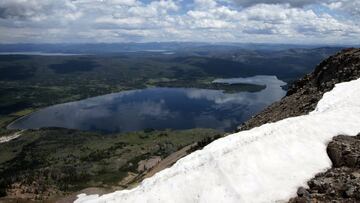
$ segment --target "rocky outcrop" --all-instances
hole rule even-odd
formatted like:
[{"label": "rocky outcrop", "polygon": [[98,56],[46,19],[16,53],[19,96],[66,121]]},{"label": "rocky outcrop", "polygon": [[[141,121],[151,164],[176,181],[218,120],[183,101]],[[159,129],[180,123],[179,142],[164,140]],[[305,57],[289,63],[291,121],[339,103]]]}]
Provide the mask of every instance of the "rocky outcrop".
[{"label": "rocky outcrop", "polygon": [[330,142],[327,148],[328,155],[333,163],[333,167],[327,171],[319,174],[313,179],[308,182],[309,189],[302,188],[304,187],[299,188],[297,193],[298,197],[294,198],[289,201],[291,203],[301,203],[312,202],[325,203],[329,202],[350,203],[360,202],[360,133],[357,137],[343,136],[339,136],[334,138],[332,142]]},{"label": "rocky outcrop", "polygon": [[[314,110],[318,102],[322,97],[324,93],[330,91],[338,83],[350,81],[360,78],[360,49],[346,49],[339,53],[330,57],[318,65],[314,71],[303,78],[295,82],[289,89],[286,96],[282,100],[271,105],[262,112],[240,126],[239,130],[246,130],[271,122],[275,122],[290,117],[298,116],[306,114]],[[333,163],[333,167],[327,171],[318,175],[308,182],[308,188],[299,188],[297,192],[297,197],[291,199],[289,203],[306,203],[310,202],[321,203],[333,202],[344,203],[349,203],[360,202],[360,135],[353,137],[341,135],[336,137],[328,145],[327,150],[329,157]]]},{"label": "rocky outcrop", "polygon": [[303,78],[295,82],[289,89],[286,96],[280,101],[273,104],[260,113],[249,120],[239,127],[239,130],[246,130],[271,122],[275,122],[290,117],[308,114],[309,112],[313,111],[324,93],[331,90],[337,83],[350,81],[355,79],[360,78],[360,49],[347,49],[335,55],[330,57],[318,65],[314,71]]},{"label": "rocky outcrop", "polygon": [[327,150],[329,156],[332,162],[334,167],[341,167],[345,166],[351,168],[360,168],[360,133],[357,137],[343,136],[339,136],[334,138],[333,141],[329,143]]}]

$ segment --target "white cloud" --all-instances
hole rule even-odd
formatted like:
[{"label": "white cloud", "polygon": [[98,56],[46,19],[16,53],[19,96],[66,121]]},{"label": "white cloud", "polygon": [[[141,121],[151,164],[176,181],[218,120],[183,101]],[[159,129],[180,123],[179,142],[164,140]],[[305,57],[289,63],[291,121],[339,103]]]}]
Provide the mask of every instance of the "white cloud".
[{"label": "white cloud", "polygon": [[135,0],[105,0],[105,2],[111,5],[117,5],[132,6],[136,5],[139,3]]},{"label": "white cloud", "polygon": [[47,18],[60,17],[64,17],[64,15],[70,19],[74,20],[81,16],[81,13],[78,13],[75,5],[71,1],[67,0],[59,0],[55,1],[49,0],[44,0],[40,1],[34,0],[2,0],[0,3],[0,18],[6,19],[17,20],[23,20],[25,19],[37,21],[46,20]]},{"label": "white cloud", "polygon": [[252,6],[258,4],[287,4],[296,7],[302,7],[306,5],[321,3],[325,3],[330,1],[332,0],[232,0],[236,3],[241,6],[248,7],[248,6]]},{"label": "white cloud", "polygon": [[360,15],[360,1],[356,0],[341,0],[339,1],[333,2],[326,4],[328,7],[334,10],[338,10],[343,11],[349,14],[354,15],[359,17]]},{"label": "white cloud", "polygon": [[[360,2],[348,0],[304,0],[296,1],[274,0],[270,1],[252,0],[237,0],[238,6],[227,3],[231,0],[196,0],[192,3],[182,0],[162,0],[145,3],[139,0],[38,0],[1,0],[0,6],[0,42],[7,42],[92,42],[96,41],[111,42],[134,41],[228,41],[245,42],[316,43],[354,43],[360,40],[360,28],[358,21]],[[330,8],[321,12],[315,8],[325,7]]]}]

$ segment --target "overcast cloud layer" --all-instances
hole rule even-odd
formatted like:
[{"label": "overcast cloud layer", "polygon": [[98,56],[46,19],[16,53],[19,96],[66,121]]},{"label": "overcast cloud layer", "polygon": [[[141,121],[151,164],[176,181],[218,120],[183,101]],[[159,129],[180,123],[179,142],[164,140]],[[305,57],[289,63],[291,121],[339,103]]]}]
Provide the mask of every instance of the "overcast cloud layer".
[{"label": "overcast cloud layer", "polygon": [[309,43],[358,44],[360,40],[360,1],[356,0],[162,0],[158,1],[140,0],[0,0],[0,43],[31,42],[35,43],[54,42],[118,42],[179,41],[226,42],[260,42],[283,43]]}]

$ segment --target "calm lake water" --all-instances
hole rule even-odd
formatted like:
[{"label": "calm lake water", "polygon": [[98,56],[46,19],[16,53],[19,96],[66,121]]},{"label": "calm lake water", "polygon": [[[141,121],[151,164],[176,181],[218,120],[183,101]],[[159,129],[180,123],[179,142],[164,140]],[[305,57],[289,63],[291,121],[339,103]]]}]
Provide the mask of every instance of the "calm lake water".
[{"label": "calm lake water", "polygon": [[230,83],[248,83],[266,85],[265,89],[261,91],[253,93],[248,92],[230,93],[224,93],[223,91],[202,89],[184,88],[151,88],[139,90],[128,91],[96,97],[84,100],[57,105],[42,109],[26,117],[20,119],[10,125],[9,128],[14,129],[32,129],[44,127],[61,127],[84,130],[99,131],[107,133],[136,131],[148,128],[159,129],[180,129],[203,128],[211,128],[226,131],[231,131],[254,114],[260,111],[265,107],[283,97],[285,93],[281,86],[287,84],[279,80],[274,76],[257,76],[250,78],[218,79],[213,82]]},{"label": "calm lake water", "polygon": [[30,55],[39,56],[79,56],[84,54],[80,54],[64,53],[55,53],[39,52],[0,52],[0,55],[28,55],[32,56]]}]

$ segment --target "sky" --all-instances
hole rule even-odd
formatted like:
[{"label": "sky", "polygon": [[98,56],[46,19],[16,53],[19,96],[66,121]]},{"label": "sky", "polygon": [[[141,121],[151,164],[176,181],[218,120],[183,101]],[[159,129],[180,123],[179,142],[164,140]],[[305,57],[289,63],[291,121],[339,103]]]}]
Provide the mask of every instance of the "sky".
[{"label": "sky", "polygon": [[271,43],[312,44],[360,44],[360,0],[160,0],[156,1],[148,0],[0,0],[0,43],[103,43],[126,42],[166,42],[170,41],[203,42]]}]

